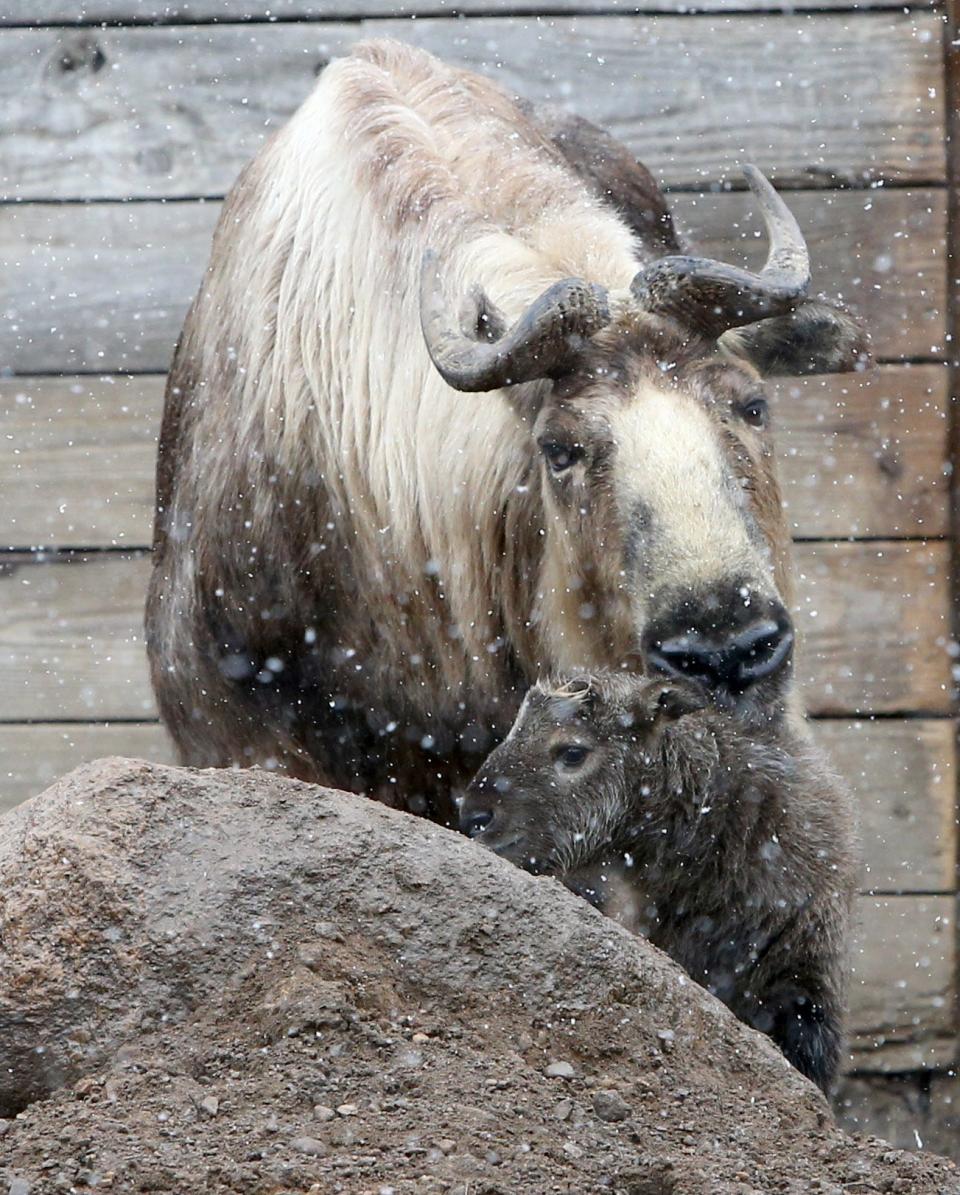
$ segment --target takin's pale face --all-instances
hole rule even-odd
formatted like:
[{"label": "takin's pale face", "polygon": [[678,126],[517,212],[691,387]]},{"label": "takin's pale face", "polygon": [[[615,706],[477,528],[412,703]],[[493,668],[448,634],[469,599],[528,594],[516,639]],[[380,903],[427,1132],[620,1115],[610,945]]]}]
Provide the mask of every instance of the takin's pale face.
[{"label": "takin's pale face", "polygon": [[655,364],[650,354],[612,353],[600,343],[594,365],[558,385],[537,416],[533,431],[541,455],[547,542],[541,581],[542,621],[555,667],[568,674],[614,661],[647,672],[689,677],[708,687],[719,705],[734,708],[744,718],[774,716],[782,707],[790,670],[794,631],[784,603],[788,536],[775,475],[768,406],[762,382],[752,369],[717,358]]}]

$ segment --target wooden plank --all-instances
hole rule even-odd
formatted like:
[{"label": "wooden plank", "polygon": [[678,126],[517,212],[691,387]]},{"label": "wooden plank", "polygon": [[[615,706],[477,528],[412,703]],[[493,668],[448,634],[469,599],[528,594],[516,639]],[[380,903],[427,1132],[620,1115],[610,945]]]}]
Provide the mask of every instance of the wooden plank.
[{"label": "wooden plank", "polygon": [[0,815],[46,788],[62,775],[82,764],[108,755],[119,755],[166,763],[176,763],[173,747],[164,729],[159,724],[67,724],[63,725],[0,726]]},{"label": "wooden plank", "polygon": [[[886,366],[868,374],[781,382],[774,390],[775,415],[786,506],[794,534],[801,536],[890,536],[942,535],[947,532],[946,463],[946,369],[935,365],[911,367]],[[0,379],[0,492],[4,493],[2,544],[8,547],[148,547],[151,540],[155,443],[162,408],[163,376],[35,377]]]},{"label": "wooden plank", "polygon": [[896,1149],[913,1151],[917,1148],[957,1160],[960,1156],[960,1077],[955,1067],[946,1072],[926,1075],[902,1074],[849,1077],[842,1082],[832,1102],[839,1125],[844,1131],[882,1138]]},{"label": "wooden plank", "polygon": [[847,1133],[860,1133],[881,1138],[897,1149],[914,1150],[921,1144],[923,1148],[936,1153],[950,1153],[956,1140],[952,1136],[946,1150],[931,1140],[930,1100],[926,1090],[928,1082],[936,1083],[940,1076],[895,1075],[848,1075],[843,1077],[831,1101],[839,1126]]},{"label": "wooden plank", "polygon": [[956,885],[957,837],[955,807],[956,761],[956,724],[951,720],[885,720],[878,722],[846,721],[817,722],[813,727],[815,738],[855,794],[861,817],[860,830],[865,864],[862,885],[865,889],[883,893],[952,892]]},{"label": "wooden plank", "polygon": [[923,10],[932,8],[937,0],[912,0],[908,7],[895,0],[792,0],[789,4],[782,0],[271,0],[268,6],[263,0],[86,0],[81,6],[74,0],[7,0],[0,12],[0,26],[41,26],[51,24],[179,24],[213,21],[222,23],[250,21],[339,20],[378,17],[415,17],[480,14],[597,13],[700,13],[758,11],[784,12],[856,8],[858,12],[887,8]]},{"label": "wooden plank", "polygon": [[799,588],[795,611],[800,640],[797,674],[803,684],[809,711],[818,714],[918,712],[949,714],[953,709],[951,610],[949,594],[949,543],[880,541],[871,543],[803,543],[794,549]]},{"label": "wooden plank", "polygon": [[899,1071],[942,1068],[951,1065],[956,1057],[956,1040],[953,1019],[955,951],[954,896],[861,897],[858,902],[859,927],[853,949],[848,1021],[850,1069],[857,1071]]},{"label": "wooden plank", "polygon": [[5,280],[5,304],[0,316],[0,369],[20,373],[66,371],[124,372],[167,369],[183,318],[204,272],[219,204],[170,204],[0,207],[0,260]]},{"label": "wooden plank", "polygon": [[5,546],[150,546],[152,535],[155,455],[162,404],[163,377],[113,377],[0,379],[0,492],[4,493],[2,541]]},{"label": "wooden plank", "polygon": [[4,613],[0,628],[0,720],[78,719],[82,720],[143,719],[157,716],[147,674],[143,640],[143,603],[150,562],[147,556],[104,555],[47,564],[16,557],[0,560],[0,608]]},{"label": "wooden plank", "polygon": [[823,537],[888,536],[941,536],[949,532],[948,377],[944,367],[934,366],[887,367],[860,374],[782,380],[771,385],[782,483],[787,513],[794,535]]},{"label": "wooden plank", "polygon": [[[216,203],[147,203],[124,205],[8,205],[0,207],[0,264],[4,280],[4,302],[0,317],[0,369],[15,373],[159,371],[166,369],[187,308],[202,276],[219,207]],[[945,194],[940,190],[796,193],[790,203],[808,234],[818,290],[843,294],[858,307],[874,335],[877,356],[886,360],[944,355],[945,268]],[[676,196],[678,213],[708,251],[732,261],[763,259],[746,195]]]},{"label": "wooden plank", "polygon": [[[806,640],[798,670],[812,712],[838,714],[910,710],[941,714],[951,713],[947,585],[947,545],[886,541],[868,543],[800,544],[797,553],[800,578],[799,629]],[[0,719],[142,719],[153,715],[142,646],[142,606],[149,566],[148,557],[111,554],[37,563],[35,558],[11,555],[0,567],[0,608],[5,612],[0,632]]]},{"label": "wooden plank", "polygon": [[122,29],[10,30],[0,41],[0,170],[13,198],[152,198],[223,194],[258,146],[304,99],[324,65],[364,37],[391,35],[424,47],[446,59],[496,77],[512,93],[569,106],[624,140],[669,185],[692,185],[738,177],[737,163],[754,159],[784,184],[821,186],[837,179],[925,183],[945,179],[940,21],[933,13],[884,13],[857,15],[685,17],[604,16],[525,21],[508,18],[394,20],[310,25],[214,25],[198,28],[139,27]]}]

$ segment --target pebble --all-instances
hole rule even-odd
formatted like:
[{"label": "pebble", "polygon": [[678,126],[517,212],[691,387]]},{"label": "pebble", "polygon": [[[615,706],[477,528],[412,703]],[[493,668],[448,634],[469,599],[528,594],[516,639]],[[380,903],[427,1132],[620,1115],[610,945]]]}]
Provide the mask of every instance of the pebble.
[{"label": "pebble", "polygon": [[357,1105],[350,1103],[345,1103],[337,1106],[336,1111],[340,1116],[347,1117],[357,1115],[359,1109]]},{"label": "pebble", "polygon": [[326,1145],[321,1141],[315,1138],[307,1136],[302,1136],[294,1139],[291,1143],[291,1147],[297,1152],[316,1157],[325,1156],[328,1151]]},{"label": "pebble", "polygon": [[565,1121],[570,1118],[573,1108],[572,1100],[568,1099],[564,1099],[557,1104],[554,1110],[554,1115],[558,1120]]},{"label": "pebble", "polygon": [[211,1095],[204,1098],[201,1102],[200,1106],[202,1110],[212,1117],[217,1115],[219,1108],[219,1099],[215,1096]]},{"label": "pebble", "polygon": [[630,1108],[616,1091],[611,1089],[603,1089],[594,1093],[592,1102],[594,1110],[598,1118],[606,1122],[622,1122],[630,1116]]},{"label": "pebble", "polygon": [[28,1181],[19,1177],[13,1177],[9,1179],[8,1191],[8,1195],[30,1195],[30,1185]]},{"label": "pebble", "polygon": [[313,1112],[316,1120],[323,1122],[327,1122],[333,1119],[336,1114],[333,1108],[320,1104],[314,1106]]},{"label": "pebble", "polygon": [[418,1031],[413,1034],[411,1040],[415,1043],[423,1043],[431,1040],[428,1034]]},{"label": "pebble", "polygon": [[6,1119],[0,1118],[0,1138],[12,1127],[12,1121]]},{"label": "pebble", "polygon": [[573,1067],[569,1062],[563,1061],[554,1061],[547,1066],[545,1070],[546,1077],[557,1078],[570,1079],[575,1076],[575,1071]]},{"label": "pebble", "polygon": [[448,1155],[454,1152],[456,1145],[456,1141],[449,1138],[438,1139],[436,1144],[443,1154]]},{"label": "pebble", "polygon": [[344,938],[342,933],[336,922],[328,921],[324,921],[317,924],[316,929],[318,936],[328,941],[343,942]]}]

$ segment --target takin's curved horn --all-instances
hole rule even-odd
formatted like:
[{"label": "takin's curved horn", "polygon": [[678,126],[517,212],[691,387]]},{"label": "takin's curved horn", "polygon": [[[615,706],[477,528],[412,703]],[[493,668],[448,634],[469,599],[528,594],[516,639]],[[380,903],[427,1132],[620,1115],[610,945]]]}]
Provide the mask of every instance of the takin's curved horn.
[{"label": "takin's curved horn", "polygon": [[770,245],[767,261],[758,273],[702,257],[676,255],[661,258],[637,273],[631,285],[632,296],[643,310],[668,316],[706,336],[716,337],[727,330],[791,311],[804,298],[810,283],[809,257],[803,235],[791,211],[759,169],[748,165],[742,170],[759,205],[768,234]]},{"label": "takin's curved horn", "polygon": [[[559,376],[573,366],[583,341],[611,321],[607,293],[603,287],[574,278],[559,281],[539,296],[512,327],[504,328],[494,307],[478,287],[467,297],[473,308],[473,317],[453,316],[443,290],[437,255],[432,251],[425,252],[422,265],[420,304],[421,327],[430,357],[444,380],[456,390],[473,392],[486,391],[537,379]],[[462,328],[465,324],[477,328],[477,336],[468,335]]]}]

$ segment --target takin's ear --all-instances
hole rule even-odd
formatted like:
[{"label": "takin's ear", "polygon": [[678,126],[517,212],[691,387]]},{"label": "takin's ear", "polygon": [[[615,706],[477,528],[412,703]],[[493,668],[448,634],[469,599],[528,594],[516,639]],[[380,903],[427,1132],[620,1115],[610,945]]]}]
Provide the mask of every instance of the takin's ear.
[{"label": "takin's ear", "polygon": [[764,376],[793,376],[862,370],[870,365],[869,339],[860,322],[839,306],[823,301],[811,300],[801,304],[792,312],[729,330],[719,337],[718,345],[725,354],[748,361]]}]

